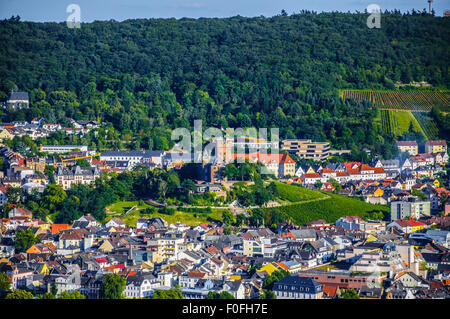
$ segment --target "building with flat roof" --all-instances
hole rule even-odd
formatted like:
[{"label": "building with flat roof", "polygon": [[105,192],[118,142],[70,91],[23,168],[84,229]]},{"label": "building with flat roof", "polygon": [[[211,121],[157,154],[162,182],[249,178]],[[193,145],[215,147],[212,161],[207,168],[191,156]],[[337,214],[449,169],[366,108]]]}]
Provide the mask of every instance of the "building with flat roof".
[{"label": "building with flat roof", "polygon": [[100,161],[128,161],[131,168],[137,165],[142,164],[154,164],[162,167],[163,157],[166,151],[147,151],[143,150],[139,151],[136,150],[132,151],[128,151],[117,150],[113,151],[105,151],[100,154]]},{"label": "building with flat roof", "polygon": [[313,142],[309,139],[288,139],[282,141],[281,149],[289,152],[294,153],[301,158],[317,160],[325,160],[329,157],[330,145],[328,142]]},{"label": "building with flat roof", "polygon": [[431,206],[430,201],[421,201],[410,198],[409,200],[405,201],[395,201],[391,202],[391,221],[394,221],[398,219],[402,219],[411,218],[418,219],[424,216],[430,216],[430,210]]},{"label": "building with flat roof", "polygon": [[317,161],[321,161],[325,160],[330,156],[339,156],[352,153],[350,150],[330,150],[330,142],[314,142],[309,139],[287,139],[282,141],[281,149],[287,151],[291,153],[295,153],[298,157],[306,159],[311,159]]},{"label": "building with flat roof", "polygon": [[78,149],[82,152],[87,152],[88,150],[88,146],[84,145],[41,145],[40,148],[40,152],[46,152],[50,154],[57,153],[66,153]]}]

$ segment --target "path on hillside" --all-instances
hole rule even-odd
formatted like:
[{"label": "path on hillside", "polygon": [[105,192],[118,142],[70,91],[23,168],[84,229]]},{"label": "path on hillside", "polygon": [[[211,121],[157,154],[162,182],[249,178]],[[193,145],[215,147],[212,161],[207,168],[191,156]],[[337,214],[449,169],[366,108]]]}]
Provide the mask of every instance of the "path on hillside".
[{"label": "path on hillside", "polygon": [[[182,205],[178,206],[176,205],[168,205],[164,207],[176,209],[181,208],[179,207],[186,208],[191,208],[196,209],[194,208],[203,209],[208,208],[215,209],[230,210],[235,216],[239,214],[243,214],[247,217],[249,216],[248,212],[253,209],[262,208],[270,208],[272,207],[250,206],[246,207],[226,206],[198,206]],[[273,206],[273,208],[287,206],[298,205],[308,203],[325,200],[333,197],[323,193],[323,197],[311,199],[301,201],[293,202],[283,203],[278,206]],[[119,215],[124,215],[133,210],[139,211],[144,208],[134,207],[127,212]],[[164,205],[155,201],[150,199],[146,199],[145,202],[149,201],[157,204],[161,206],[165,206]],[[109,214],[113,214],[118,213],[107,210],[106,213]]]},{"label": "path on hillside", "polygon": [[[247,216],[248,216],[248,211],[253,209],[262,208],[270,208],[272,207],[251,206],[245,207],[225,206],[190,206],[184,205],[182,206],[178,206],[179,207],[188,208],[207,208],[209,207],[213,209],[227,209],[231,211],[236,215],[240,213],[242,213]],[[273,208],[287,206],[297,205],[301,204],[314,202],[328,199],[333,198],[327,194],[323,194],[323,196],[319,198],[311,199],[302,201],[294,202],[284,203],[278,206],[274,206]],[[169,206],[169,207],[177,209],[177,206]]]}]

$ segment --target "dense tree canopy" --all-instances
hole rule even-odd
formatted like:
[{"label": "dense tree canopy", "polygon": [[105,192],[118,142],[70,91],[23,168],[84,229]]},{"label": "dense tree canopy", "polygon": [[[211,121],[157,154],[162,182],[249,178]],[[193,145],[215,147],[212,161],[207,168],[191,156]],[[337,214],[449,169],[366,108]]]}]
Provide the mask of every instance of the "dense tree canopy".
[{"label": "dense tree canopy", "polygon": [[31,292],[24,290],[19,289],[15,289],[15,290],[6,295],[5,299],[33,299],[33,295]]},{"label": "dense tree canopy", "polygon": [[167,290],[158,290],[160,289],[155,290],[155,291],[153,295],[153,299],[184,299],[184,295],[183,295],[181,290],[179,287],[175,287]]},{"label": "dense tree canopy", "polygon": [[118,274],[108,274],[103,278],[101,287],[102,297],[104,299],[122,299],[124,298],[123,291],[125,290],[126,284],[126,278]]},{"label": "dense tree canopy", "polygon": [[[7,110],[7,121],[44,116],[50,122],[67,123],[67,118],[96,120],[106,124],[97,134],[90,133],[83,137],[54,133],[50,137],[38,139],[38,143],[56,143],[87,144],[94,148],[169,149],[172,145],[170,130],[176,127],[191,128],[195,119],[203,120],[203,127],[278,127],[282,138],[310,138],[317,141],[329,141],[337,148],[352,149],[355,160],[365,155],[359,149],[367,147],[388,158],[396,154],[394,141],[372,125],[376,111],[370,104],[339,100],[338,88],[358,88],[391,89],[394,81],[427,81],[436,86],[449,87],[448,63],[449,57],[450,19],[414,12],[401,15],[398,11],[383,13],[382,29],[369,29],[366,25],[367,14],[302,12],[298,14],[248,18],[238,16],[224,19],[140,19],[122,21],[99,21],[83,24],[81,29],[68,29],[64,23],[43,23],[21,22],[14,19],[0,21],[0,39],[4,45],[0,48],[0,99],[5,99],[12,88],[30,92],[31,108],[25,111]],[[16,148],[36,149],[32,142],[16,141]]]},{"label": "dense tree canopy", "polygon": [[15,237],[14,243],[17,253],[24,252],[30,248],[33,245],[40,242],[40,238],[39,235],[34,235],[34,234],[31,228],[25,229],[27,230],[21,229],[17,230]]}]

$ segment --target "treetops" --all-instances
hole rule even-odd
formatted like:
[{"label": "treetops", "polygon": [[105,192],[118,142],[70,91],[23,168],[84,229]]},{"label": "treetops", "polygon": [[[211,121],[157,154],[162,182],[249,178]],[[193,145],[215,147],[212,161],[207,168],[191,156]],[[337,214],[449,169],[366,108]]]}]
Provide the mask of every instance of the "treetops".
[{"label": "treetops", "polygon": [[0,40],[5,43],[0,64],[0,99],[5,99],[12,88],[30,92],[30,108],[18,111],[6,110],[5,121],[22,120],[42,116],[51,122],[65,122],[67,118],[96,120],[106,125],[96,134],[66,137],[56,133],[49,138],[50,142],[68,143],[83,142],[96,148],[169,149],[172,145],[170,130],[179,127],[191,128],[194,120],[201,120],[209,127],[279,127],[281,138],[310,138],[316,141],[329,141],[338,148],[351,149],[357,158],[362,147],[373,149],[388,158],[392,156],[393,142],[372,124],[376,111],[369,103],[342,101],[338,95],[338,88],[385,89],[390,84],[407,78],[416,81],[426,81],[434,85],[448,87],[449,80],[447,71],[449,27],[450,20],[429,15],[386,12],[382,14],[382,28],[375,30],[366,27],[367,14],[333,13],[318,14],[304,11],[299,14],[252,18],[236,17],[221,19],[145,19],[87,23],[77,30],[67,28],[64,23],[36,23],[0,20]]}]

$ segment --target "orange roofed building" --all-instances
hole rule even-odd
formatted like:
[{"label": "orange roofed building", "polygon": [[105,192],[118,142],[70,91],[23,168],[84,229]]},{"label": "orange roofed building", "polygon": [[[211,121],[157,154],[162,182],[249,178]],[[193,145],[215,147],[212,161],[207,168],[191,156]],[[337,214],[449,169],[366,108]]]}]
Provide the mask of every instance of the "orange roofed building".
[{"label": "orange roofed building", "polygon": [[60,232],[60,231],[72,229],[72,226],[68,224],[52,224],[51,227],[51,232],[52,234],[56,234]]},{"label": "orange roofed building", "polygon": [[271,154],[269,153],[265,154],[258,152],[248,154],[246,153],[242,154],[234,153],[233,158],[234,161],[239,160],[248,160],[251,162],[259,162],[263,164],[267,169],[266,173],[270,174],[274,174],[277,178],[281,177],[294,176],[295,174],[295,168],[296,162],[287,154]]}]

